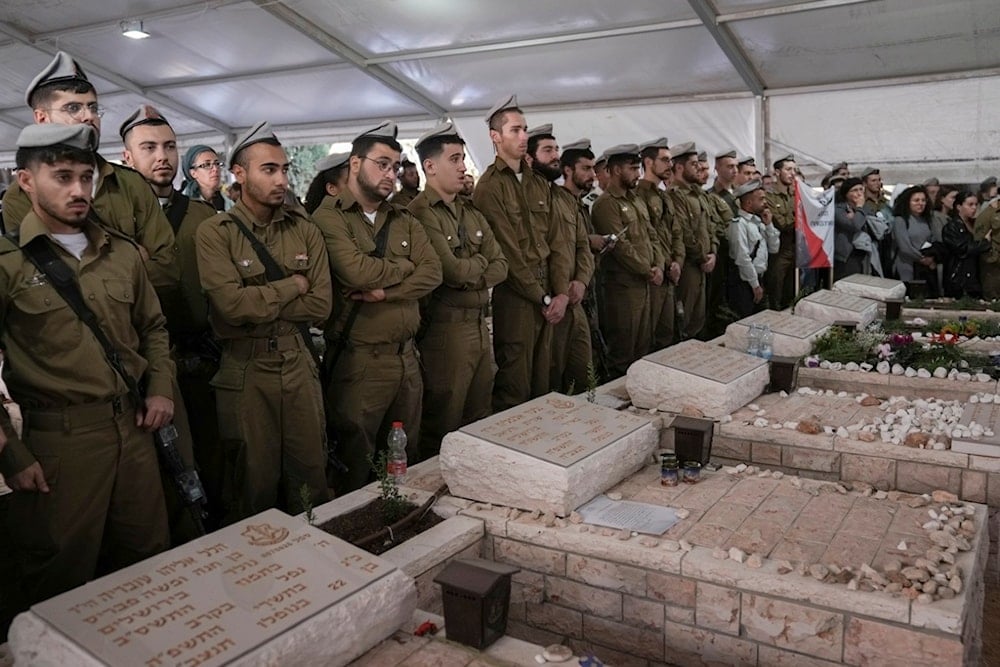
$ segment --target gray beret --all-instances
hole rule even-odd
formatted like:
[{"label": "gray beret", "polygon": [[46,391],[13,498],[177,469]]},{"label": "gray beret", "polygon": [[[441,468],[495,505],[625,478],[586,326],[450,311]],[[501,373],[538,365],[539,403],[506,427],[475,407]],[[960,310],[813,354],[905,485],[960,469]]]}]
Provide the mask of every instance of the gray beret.
[{"label": "gray beret", "polygon": [[268,121],[261,121],[253,126],[244,134],[238,137],[230,154],[228,162],[229,169],[232,169],[236,157],[240,151],[256,143],[269,140],[277,141],[277,137],[274,134]]},{"label": "gray beret", "polygon": [[591,150],[591,140],[588,138],[581,138],[581,139],[568,143],[561,148],[563,153],[570,150]]},{"label": "gray beret", "polygon": [[154,107],[147,104],[142,104],[138,109],[125,119],[119,129],[119,134],[123,139],[130,130],[139,125],[148,124],[153,123],[159,125],[165,124],[170,125],[166,118]]},{"label": "gray beret", "polygon": [[740,198],[757,190],[763,188],[763,184],[762,179],[753,179],[735,188],[733,195],[737,198]]},{"label": "gray beret", "polygon": [[452,121],[446,121],[429,130],[420,136],[416,141],[415,146],[419,146],[426,141],[434,137],[455,136],[460,136],[457,129]]},{"label": "gray beret", "polygon": [[613,146],[604,151],[599,161],[606,161],[614,156],[621,155],[627,155],[633,157],[638,157],[639,147],[635,144],[622,144],[620,145]]},{"label": "gray beret", "polygon": [[737,151],[734,149],[728,149],[721,152],[716,155],[715,158],[717,160],[724,158],[737,158]]},{"label": "gray beret", "polygon": [[342,153],[336,153],[328,155],[315,163],[315,168],[317,172],[321,172],[345,165],[349,160],[351,153],[349,152],[344,152]]},{"label": "gray beret", "polygon": [[686,155],[697,154],[698,152],[695,142],[686,142],[670,147],[670,151],[672,156],[675,160]]},{"label": "gray beret", "polygon": [[29,84],[25,94],[25,102],[30,106],[31,96],[38,87],[51,83],[76,81],[89,83],[89,80],[76,60],[63,51],[58,51],[53,59]]},{"label": "gray beret", "polygon": [[485,120],[488,125],[495,115],[505,110],[510,109],[518,108],[518,103],[516,93],[499,101],[489,110]]},{"label": "gray beret", "polygon": [[669,149],[668,139],[665,137],[659,137],[661,138],[654,139],[638,145],[639,153],[650,148]]},{"label": "gray beret", "polygon": [[43,148],[52,146],[61,145],[87,151],[95,151],[98,145],[98,138],[96,130],[88,124],[76,124],[70,125],[58,123],[29,124],[21,131],[17,141],[17,148]]},{"label": "gray beret", "polygon": [[379,125],[358,135],[355,140],[365,137],[375,137],[396,140],[398,135],[398,129],[396,123],[390,120],[387,120]]}]

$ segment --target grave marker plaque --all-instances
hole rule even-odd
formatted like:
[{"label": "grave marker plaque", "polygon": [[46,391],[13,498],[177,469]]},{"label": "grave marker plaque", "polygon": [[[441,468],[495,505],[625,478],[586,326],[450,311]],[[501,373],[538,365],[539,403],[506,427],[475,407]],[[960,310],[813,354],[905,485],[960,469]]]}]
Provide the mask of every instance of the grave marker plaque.
[{"label": "grave marker plaque", "polygon": [[883,302],[892,299],[903,299],[906,294],[906,287],[902,281],[861,274],[855,274],[836,281],[833,286],[833,290],[865,298],[878,300]]},{"label": "grave marker plaque", "polygon": [[453,495],[486,502],[565,515],[638,469],[656,445],[656,431],[648,419],[588,402],[583,398],[550,393],[464,427],[444,437],[439,461],[443,477]]},{"label": "grave marker plaque", "polygon": [[795,314],[828,324],[832,324],[839,321],[849,321],[854,322],[860,327],[866,326],[876,319],[878,304],[872,300],[837,291],[825,290],[819,290],[808,295],[800,300],[795,306]]},{"label": "grave marker plaque", "polygon": [[629,369],[626,384],[634,405],[641,408],[650,408],[679,413],[688,408],[699,410],[705,417],[719,417],[732,412],[759,396],[769,382],[769,367],[765,360],[740,352],[695,340],[688,340],[646,356],[635,363]]},{"label": "grave marker plaque", "polygon": [[829,325],[808,318],[772,310],[765,310],[728,325],[726,330],[725,344],[728,349],[742,351],[746,349],[750,326],[754,324],[769,326],[773,334],[773,355],[781,357],[800,357],[808,355],[811,351],[814,340],[829,329]]},{"label": "grave marker plaque", "polygon": [[[270,510],[33,606],[32,612],[104,664],[146,667],[173,665],[218,666],[232,663],[307,620],[355,596],[361,596],[371,586],[392,575],[405,577],[394,565],[277,510]],[[401,591],[397,603],[404,606],[407,595]]]}]

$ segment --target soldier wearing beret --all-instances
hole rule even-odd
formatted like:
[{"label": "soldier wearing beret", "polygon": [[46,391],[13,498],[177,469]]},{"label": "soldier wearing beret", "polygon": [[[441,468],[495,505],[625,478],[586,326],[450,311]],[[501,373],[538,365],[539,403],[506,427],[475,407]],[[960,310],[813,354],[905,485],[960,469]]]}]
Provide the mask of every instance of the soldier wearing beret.
[{"label": "soldier wearing beret", "polygon": [[564,239],[565,230],[552,219],[552,195],[549,183],[530,169],[525,159],[527,147],[527,125],[514,95],[493,106],[486,119],[491,139],[498,157],[481,177],[474,192],[474,205],[486,216],[509,263],[507,279],[495,287],[492,295],[495,358],[498,368],[494,383],[493,408],[501,411],[548,392],[551,387],[551,358],[553,329],[564,318],[569,302],[569,283],[573,273],[574,257]]},{"label": "soldier wearing beret", "polygon": [[[201,283],[210,303],[210,323],[223,345],[220,367],[210,384],[215,388],[220,437],[226,450],[227,521],[236,521],[275,506],[294,514],[303,510],[302,486],[313,505],[328,498],[325,473],[325,424],[322,392],[307,327],[326,320],[331,310],[331,275],[322,235],[300,207],[284,205],[288,184],[289,159],[267,122],[258,123],[238,138],[228,164],[240,186],[240,199],[231,210],[218,214],[198,226],[196,248]],[[274,276],[263,253],[269,254],[284,277]]]},{"label": "soldier wearing beret", "polygon": [[[25,414],[22,439],[12,430],[6,411],[0,411],[5,446],[0,453],[0,471],[14,492],[6,501],[6,519],[17,572],[5,574],[5,590],[19,585],[24,607],[81,585],[110,569],[118,569],[154,555],[168,547],[167,517],[152,432],[169,423],[173,414],[173,366],[163,314],[137,247],[121,234],[103,229],[88,218],[95,175],[96,130],[88,124],[54,124],[30,125],[20,133],[16,158],[19,190],[33,205],[20,221],[19,235],[0,240],[0,337],[5,351],[4,380]],[[133,405],[125,381],[107,361],[103,346],[54,285],[49,272],[41,273],[23,248],[52,253],[69,271],[129,376],[148,387],[144,405]]]},{"label": "soldier wearing beret", "polygon": [[767,204],[773,216],[773,223],[780,233],[780,247],[777,253],[770,256],[766,277],[766,290],[771,308],[780,311],[790,306],[795,296],[796,248],[795,211],[795,196],[796,164],[793,155],[787,155],[774,162],[773,166],[777,179],[772,192],[767,193]]},{"label": "soldier wearing beret", "polygon": [[564,319],[554,327],[552,353],[552,390],[581,392],[587,387],[589,367],[592,361],[591,335],[587,317],[582,305],[595,271],[594,257],[591,251],[587,224],[576,197],[555,182],[563,175],[560,159],[561,154],[550,123],[529,130],[527,155],[535,172],[551,184],[553,223],[561,226],[567,252],[574,256],[574,265],[568,291],[569,302]]},{"label": "soldier wearing beret", "polygon": [[[146,179],[161,205],[175,235],[181,278],[181,289],[176,298],[161,298],[177,370],[178,390],[184,401],[175,404],[175,421],[180,435],[178,443],[184,456],[198,463],[210,505],[211,519],[221,519],[222,451],[219,445],[215,400],[209,381],[218,370],[219,350],[208,323],[208,302],[202,289],[197,264],[195,242],[198,226],[217,213],[209,204],[192,200],[172,186],[178,170],[178,153],[175,133],[168,121],[156,108],[144,103],[124,121],[119,130],[125,147],[123,161]],[[175,502],[173,488],[167,480],[168,508],[175,538],[178,532],[176,524],[186,520],[187,514],[179,502]]]},{"label": "soldier wearing beret", "polygon": [[326,196],[336,197],[346,188],[348,173],[349,152],[343,152],[329,155],[316,162],[315,167],[317,172],[307,191],[304,202],[304,207],[308,213],[312,214],[319,206]]},{"label": "soldier wearing beret", "polygon": [[701,171],[697,147],[692,141],[671,147],[670,151],[673,156],[673,186],[668,192],[681,234],[685,252],[675,298],[681,302],[684,313],[683,323],[678,328],[681,339],[697,336],[704,327],[706,319],[706,290],[707,276],[716,268],[718,241],[712,228],[701,185]]},{"label": "soldier wearing beret", "polygon": [[402,421],[408,437],[408,459],[417,462],[421,421],[423,386],[415,338],[420,326],[419,302],[441,284],[442,265],[420,222],[406,209],[388,202],[400,169],[401,147],[397,141],[397,124],[388,121],[358,136],[352,144],[347,187],[336,197],[326,197],[312,217],[323,233],[337,287],[334,296],[334,313],[326,325],[327,354],[325,395],[329,418],[338,438],[337,454],[349,470],[338,475],[335,487],[338,494],[358,489],[370,480],[372,472],[366,460],[384,446],[393,421]]},{"label": "soldier wearing beret", "polygon": [[738,187],[734,194],[740,205],[738,214],[730,224],[728,245],[733,268],[727,276],[726,291],[729,305],[740,319],[764,308],[764,293],[763,276],[767,268],[769,255],[778,251],[780,242],[779,232],[772,223],[772,215],[767,206],[762,181],[752,180]]},{"label": "soldier wearing beret", "polygon": [[[179,268],[175,260],[175,241],[173,232],[159,204],[142,176],[131,170],[108,162],[97,154],[97,173],[92,213],[99,223],[124,234],[138,243],[153,284],[160,296],[165,297],[178,289]],[[26,102],[33,111],[35,123],[87,124],[94,128],[99,138],[103,109],[98,103],[96,91],[77,62],[61,50],[45,69],[30,83],[26,93]],[[7,230],[16,230],[32,207],[28,196],[22,192],[18,183],[13,183],[3,197],[3,221]]]},{"label": "soldier wearing beret", "polygon": [[[730,263],[728,241],[728,234],[731,221],[736,214],[734,211],[735,199],[729,191],[727,183],[731,183],[731,177],[735,175],[735,150],[716,158],[716,169],[722,169],[722,183],[718,177],[715,184],[710,188],[702,190],[718,249],[716,266],[709,276],[706,289],[706,325],[701,335],[707,341],[723,334],[727,325],[732,321],[732,314],[726,307],[726,278]],[[701,182],[704,187],[711,173],[706,153],[699,153]]]},{"label": "soldier wearing beret", "polygon": [[437,455],[443,435],[490,415],[494,374],[489,333],[486,321],[490,289],[507,277],[507,261],[482,213],[458,197],[464,185],[465,165],[464,141],[450,121],[431,129],[417,140],[416,150],[425,175],[426,187],[409,205],[409,210],[421,223],[441,262],[443,281],[425,301],[422,311],[422,336],[418,342],[424,374],[423,414],[420,436],[420,459]]},{"label": "soldier wearing beret", "polygon": [[637,144],[624,144],[609,149],[605,152],[610,178],[606,191],[595,202],[592,215],[595,231],[605,235],[614,234],[618,240],[602,261],[602,289],[604,294],[602,318],[603,329],[608,345],[609,372],[612,378],[624,376],[630,364],[649,352],[652,334],[649,299],[650,285],[658,287],[664,282],[662,250],[645,204],[635,193],[639,178],[640,163]]},{"label": "soldier wearing beret", "polygon": [[636,190],[637,196],[645,203],[655,233],[660,255],[663,259],[664,280],[660,286],[650,285],[650,322],[653,330],[651,349],[660,349],[673,343],[675,334],[675,286],[679,279],[684,256],[683,242],[679,231],[675,226],[675,217],[672,210],[672,204],[661,187],[670,177],[672,161],[667,138],[663,137],[639,145],[643,173]]},{"label": "soldier wearing beret", "polygon": [[393,204],[403,207],[407,206],[420,192],[419,188],[420,180],[417,165],[408,159],[404,158],[401,163],[401,170],[399,176],[400,190],[393,194],[390,200]]}]

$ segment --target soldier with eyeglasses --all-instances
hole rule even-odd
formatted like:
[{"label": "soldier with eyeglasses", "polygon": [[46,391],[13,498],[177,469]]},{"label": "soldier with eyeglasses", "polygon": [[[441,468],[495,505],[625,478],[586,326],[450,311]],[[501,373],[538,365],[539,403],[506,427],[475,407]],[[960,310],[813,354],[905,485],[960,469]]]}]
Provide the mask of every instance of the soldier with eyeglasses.
[{"label": "soldier with eyeglasses", "polygon": [[[95,152],[97,170],[91,216],[102,226],[121,232],[136,243],[154,287],[161,298],[173,298],[178,288],[180,270],[175,258],[175,237],[160,205],[142,175],[126,167],[110,163]],[[98,104],[96,91],[79,64],[69,55],[60,50],[49,64],[28,86],[24,100],[33,111],[35,123],[87,124],[93,127],[99,136],[104,108]],[[31,201],[15,181],[3,196],[3,221],[6,231],[16,230],[31,209]]]},{"label": "soldier with eyeglasses", "polygon": [[233,203],[222,195],[221,184],[224,165],[219,159],[218,153],[208,145],[198,144],[188,149],[180,165],[182,174],[185,180],[182,189],[184,194],[194,201],[201,201],[209,205],[219,213],[230,209]]}]

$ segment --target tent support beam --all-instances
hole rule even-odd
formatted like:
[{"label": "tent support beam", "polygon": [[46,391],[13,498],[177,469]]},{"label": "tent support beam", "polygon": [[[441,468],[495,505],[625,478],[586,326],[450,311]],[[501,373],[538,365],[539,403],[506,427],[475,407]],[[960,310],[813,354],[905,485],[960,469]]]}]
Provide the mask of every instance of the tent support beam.
[{"label": "tent support beam", "polygon": [[868,3],[873,0],[813,0],[777,7],[756,9],[719,15],[716,21],[720,24],[738,21],[790,14],[856,4]]},{"label": "tent support beam", "polygon": [[255,80],[261,78],[278,77],[288,75],[297,75],[323,73],[327,73],[340,70],[352,69],[355,67],[348,63],[338,62],[334,63],[311,66],[294,66],[257,70],[239,74],[213,76],[209,77],[196,77],[174,80],[157,86],[157,90],[169,90],[197,86],[232,83]]},{"label": "tent support beam", "polygon": [[714,10],[709,4],[707,0],[687,0],[706,28],[742,79],[749,90],[756,96],[763,96],[765,89],[763,81],[739,45],[728,27],[720,24]]},{"label": "tent support beam", "polygon": [[[221,120],[178,102],[167,96],[150,89],[145,88],[133,81],[88,61],[77,58],[84,70],[121,88],[151,101],[165,108],[172,109],[198,122],[227,134],[232,133],[232,129]],[[35,42],[31,36],[3,21],[0,21],[0,33],[5,34],[17,41],[48,55],[54,56],[58,49],[48,45],[43,46]]]},{"label": "tent support beam", "polygon": [[590,31],[557,33],[534,38],[515,40],[478,42],[456,47],[419,49],[407,51],[401,51],[369,58],[364,61],[371,65],[462,55],[511,50],[532,47],[584,41],[609,37],[633,35],[702,26],[701,20],[689,19],[653,23]]},{"label": "tent support beam", "polygon": [[260,8],[336,55],[348,61],[361,71],[424,109],[432,116],[443,117],[447,116],[447,110],[394,74],[379,66],[367,64],[365,56],[328,32],[320,28],[287,5],[281,0],[251,0]]}]

